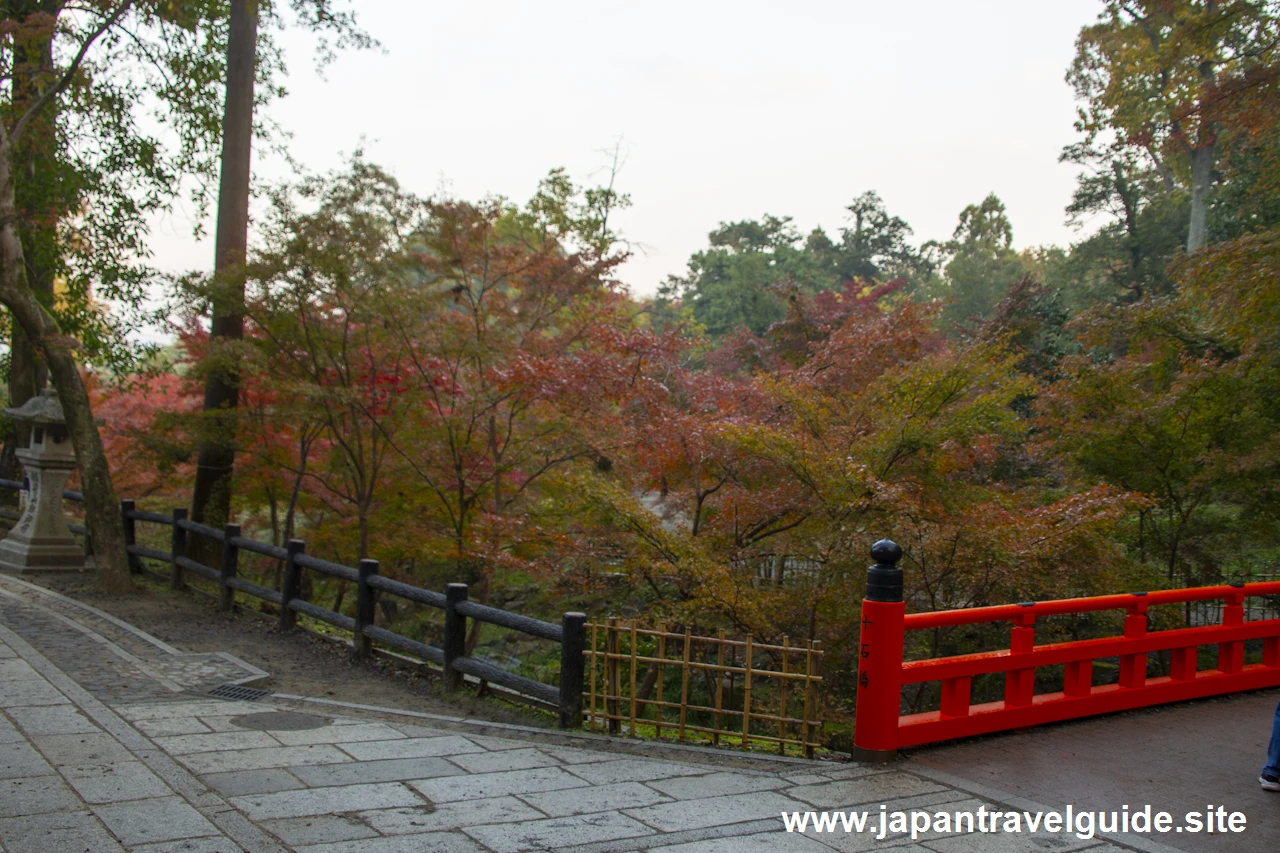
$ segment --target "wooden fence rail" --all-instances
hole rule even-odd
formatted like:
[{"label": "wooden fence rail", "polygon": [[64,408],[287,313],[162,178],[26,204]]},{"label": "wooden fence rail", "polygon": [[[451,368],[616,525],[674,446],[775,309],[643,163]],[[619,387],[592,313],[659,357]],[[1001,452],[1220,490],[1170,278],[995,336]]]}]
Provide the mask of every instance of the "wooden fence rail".
[{"label": "wooden fence rail", "polygon": [[[221,530],[189,520],[187,508],[175,508],[170,515],[138,510],[133,500],[122,500],[121,513],[132,572],[144,573],[143,558],[170,565],[168,580],[173,589],[183,589],[190,574],[217,585],[220,610],[231,611],[237,592],[278,605],[280,626],[286,630],[295,628],[298,613],[352,633],[354,654],[359,658],[371,654],[375,642],[443,666],[445,688],[455,690],[462,686],[464,674],[505,688],[557,713],[561,728],[578,728],[582,723],[586,615],[574,612],[564,613],[560,626],[469,601],[467,584],[449,584],[444,595],[381,576],[377,560],[362,560],[357,569],[305,554],[306,542],[294,538],[284,548],[242,537],[240,525],[228,524]],[[554,686],[504,670],[493,663],[464,654],[469,618],[557,643],[561,646],[559,684]],[[445,611],[445,627],[442,647],[431,646],[373,624],[378,595],[394,596]],[[309,570],[357,585],[356,613],[354,617],[312,603],[301,596],[303,572]],[[240,551],[248,551],[284,562],[279,592],[238,577]],[[216,569],[188,557],[187,541],[189,533],[221,543],[221,558]],[[170,548],[166,551],[137,544],[138,521],[171,527]],[[23,483],[0,479],[0,488],[22,490]],[[66,490],[64,499],[81,502],[83,494]],[[83,526],[72,524],[70,530],[88,536]],[[17,517],[12,511],[0,510],[0,517]]]},{"label": "wooden fence rail", "polygon": [[659,739],[668,732],[685,741],[691,734],[707,736],[718,745],[722,738],[776,744],[781,754],[791,744],[811,758],[821,739],[821,643],[792,644],[786,637],[781,645],[759,644],[749,635],[741,639],[695,635],[690,627],[679,631],[643,628],[611,618],[606,623],[592,622],[587,643],[587,706],[584,710],[589,729],[634,735],[650,727]]}]

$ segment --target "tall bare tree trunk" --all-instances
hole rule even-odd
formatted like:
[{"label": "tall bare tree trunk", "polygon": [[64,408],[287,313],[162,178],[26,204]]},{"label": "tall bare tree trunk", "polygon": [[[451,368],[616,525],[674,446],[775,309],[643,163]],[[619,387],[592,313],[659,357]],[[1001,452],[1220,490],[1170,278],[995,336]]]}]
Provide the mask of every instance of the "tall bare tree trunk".
[{"label": "tall bare tree trunk", "polygon": [[1192,185],[1190,223],[1187,245],[1187,252],[1194,252],[1207,244],[1207,215],[1208,197],[1216,155],[1216,144],[1211,141],[1192,150],[1190,154]]},{"label": "tall bare tree trunk", "polygon": [[239,400],[238,342],[242,339],[247,245],[258,7],[257,0],[231,0],[227,61],[227,79],[216,240],[215,275],[210,344],[205,366],[207,372],[203,408],[204,418],[192,504],[192,519],[219,528],[229,517],[235,450],[235,415]]}]

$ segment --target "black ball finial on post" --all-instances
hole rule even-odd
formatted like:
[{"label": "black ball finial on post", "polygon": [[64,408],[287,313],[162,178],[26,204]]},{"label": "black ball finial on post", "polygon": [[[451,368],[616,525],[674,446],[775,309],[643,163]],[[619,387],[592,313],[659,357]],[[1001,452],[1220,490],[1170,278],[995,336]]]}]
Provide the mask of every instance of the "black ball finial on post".
[{"label": "black ball finial on post", "polygon": [[903,549],[890,539],[882,539],[874,544],[871,549],[871,555],[877,562],[867,569],[867,579],[866,600],[884,602],[903,602],[903,582],[902,571],[897,565],[903,555]]}]

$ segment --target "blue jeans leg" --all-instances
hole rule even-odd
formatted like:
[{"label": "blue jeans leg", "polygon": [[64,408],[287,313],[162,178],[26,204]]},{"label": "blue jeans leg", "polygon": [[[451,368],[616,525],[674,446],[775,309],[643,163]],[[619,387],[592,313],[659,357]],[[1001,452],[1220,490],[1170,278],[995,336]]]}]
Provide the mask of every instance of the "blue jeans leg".
[{"label": "blue jeans leg", "polygon": [[1268,763],[1262,772],[1273,777],[1280,778],[1280,705],[1278,703],[1268,751]]}]

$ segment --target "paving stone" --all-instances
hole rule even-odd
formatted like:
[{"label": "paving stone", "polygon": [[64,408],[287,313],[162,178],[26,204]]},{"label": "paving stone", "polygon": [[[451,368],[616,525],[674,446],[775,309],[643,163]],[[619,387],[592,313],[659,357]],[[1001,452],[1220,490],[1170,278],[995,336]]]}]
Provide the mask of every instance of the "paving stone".
[{"label": "paving stone", "polygon": [[316,745],[312,746],[282,747],[187,754],[177,757],[178,761],[197,774],[204,774],[263,769],[275,767],[279,768],[312,764],[340,763],[350,761],[351,757],[331,745]]},{"label": "paving stone", "polygon": [[342,749],[356,759],[361,761],[432,756],[441,756],[485,752],[483,748],[462,737],[453,735],[424,738],[407,738],[391,741],[377,741],[361,743],[341,744]]},{"label": "paving stone", "polygon": [[73,788],[88,803],[109,803],[169,796],[174,792],[144,765],[136,760],[111,764],[85,765],[71,765],[60,768],[62,773]]},{"label": "paving stone", "polygon": [[906,773],[889,772],[870,776],[815,785],[799,786],[787,789],[786,793],[820,808],[834,809],[869,803],[885,803],[889,800],[944,790],[944,786]]},{"label": "paving stone", "polygon": [[291,772],[308,785],[314,787],[411,780],[460,775],[465,772],[442,758],[434,757],[395,759],[306,766],[291,768]]},{"label": "paving stone", "polygon": [[243,853],[243,848],[226,838],[221,836],[207,837],[164,842],[131,847],[129,853]]},{"label": "paving stone", "polygon": [[359,816],[351,814],[318,815],[296,818],[266,820],[261,823],[262,828],[273,834],[290,847],[357,840],[377,836],[377,832],[364,822]]},{"label": "paving stone", "polygon": [[9,712],[19,727],[29,735],[46,735],[96,733],[100,730],[98,726],[72,705],[47,706],[14,708]]},{"label": "paving stone", "polygon": [[410,738],[426,738],[446,736],[454,733],[446,729],[415,724],[399,723],[389,723],[394,728]]},{"label": "paving stone", "polygon": [[[646,853],[724,853],[730,849],[735,853],[830,853],[830,847],[799,834],[789,834],[784,831],[752,834],[751,835],[703,840],[670,846],[650,847]],[[902,853],[898,849],[894,853]]]},{"label": "paving stone", "polygon": [[93,811],[124,844],[133,845],[218,835],[218,830],[202,815],[179,796],[94,806]]},{"label": "paving stone", "polygon": [[38,681],[43,680],[37,671],[31,667],[27,661],[20,659],[0,660],[0,683],[11,681],[24,680]]},{"label": "paving stone", "polygon": [[91,734],[72,734],[31,736],[31,740],[50,763],[56,766],[75,764],[100,764],[132,761],[135,757],[112,737],[104,732],[99,731]]},{"label": "paving stone", "polygon": [[586,782],[560,768],[543,768],[438,779],[417,780],[409,783],[434,803],[494,797],[512,794],[532,793],[586,786]]},{"label": "paving stone", "polygon": [[81,804],[59,776],[39,776],[34,777],[0,780],[0,816],[4,818],[61,811],[74,811],[81,808]]},{"label": "paving stone", "polygon": [[817,766],[821,768],[817,772],[831,780],[849,779],[881,774],[888,772],[883,764],[821,762]]},{"label": "paving stone", "polygon": [[616,811],[516,823],[506,823],[466,827],[463,831],[498,853],[518,853],[524,851],[564,847],[593,842],[609,841],[653,834],[653,830],[643,824]]},{"label": "paving stone", "polygon": [[4,744],[0,744],[0,779],[19,778],[54,774],[55,771],[41,755],[24,741]]},{"label": "paving stone", "polygon": [[679,831],[760,819],[777,818],[781,827],[781,811],[808,810],[806,805],[773,792],[758,792],[746,794],[705,799],[689,800],[625,810],[626,814],[664,832]]},{"label": "paving stone", "polygon": [[449,830],[472,825],[530,821],[545,818],[545,814],[511,796],[491,798],[413,807],[361,812],[359,816],[363,821],[385,835],[395,835]]},{"label": "paving stone", "polygon": [[784,774],[781,776],[793,785],[805,785],[820,784],[832,780],[825,776],[814,773],[794,773],[792,774]]},{"label": "paving stone", "polygon": [[[880,815],[879,804],[853,810],[864,811],[869,815],[865,833],[845,832],[842,827],[836,832],[817,832],[811,828],[805,831],[805,836],[818,840],[841,853],[863,853],[880,850],[895,845],[899,846],[912,844],[909,833],[888,833],[884,839],[878,839]],[[917,808],[933,814],[939,811],[946,811],[953,814],[957,811],[971,812],[985,804],[981,800],[970,798],[944,804],[909,806],[910,800],[902,800],[885,804],[888,812],[899,810],[906,811]],[[945,836],[931,831],[918,835],[919,843],[939,839]],[[1034,845],[1026,849],[1038,851],[1038,847]],[[980,842],[984,836],[975,836]],[[896,853],[901,847],[892,847]]]},{"label": "paving stone", "polygon": [[628,782],[586,788],[521,795],[521,799],[550,816],[556,817],[647,806],[670,801],[670,798],[641,783]]},{"label": "paving stone", "polygon": [[272,731],[271,734],[286,745],[301,745],[327,743],[338,744],[377,741],[394,741],[406,739],[405,735],[388,725],[380,723],[369,723],[356,725],[332,725],[310,730],[292,731]]},{"label": "paving stone", "polygon": [[265,769],[210,774],[200,777],[202,781],[223,796],[235,796],[276,792],[303,788],[306,785],[291,773],[282,769]]},{"label": "paving stone", "polygon": [[729,795],[776,789],[786,787],[787,783],[783,780],[771,775],[752,775],[728,772],[721,772],[700,776],[687,776],[649,782],[651,787],[675,799],[685,800]]},{"label": "paving stone", "polygon": [[0,707],[9,708],[32,706],[65,705],[70,703],[68,699],[43,679],[26,679],[7,681],[0,679],[3,688],[0,692]]},{"label": "paving stone", "polygon": [[1085,849],[1096,850],[1101,839],[1096,838],[1085,840],[1079,839],[1072,835],[990,834],[973,833],[924,842],[921,846],[937,853],[1025,853],[1030,850],[1039,853],[1062,853]]},{"label": "paving stone", "polygon": [[153,738],[155,743],[171,755],[179,755],[206,752],[269,748],[281,746],[281,742],[265,732],[249,731],[242,731],[201,734],[192,734]]},{"label": "paving stone", "polygon": [[476,753],[450,756],[449,760],[470,773],[485,773],[516,770],[550,766],[557,764],[556,760],[534,748],[524,748],[494,752]]},{"label": "paving stone", "polygon": [[[358,848],[359,853],[486,853],[486,851],[469,838],[459,833],[427,833],[427,834],[367,839],[360,842]],[[352,846],[348,843],[338,843],[306,846],[297,848],[297,853],[352,853]]]},{"label": "paving stone", "polygon": [[0,745],[11,743],[25,742],[25,736],[12,724],[2,716],[0,716]]},{"label": "paving stone", "polygon": [[294,817],[420,805],[422,801],[415,791],[400,782],[317,788],[235,797],[229,801],[253,820]]},{"label": "paving stone", "polygon": [[3,643],[0,643],[0,659],[17,657],[16,652]]},{"label": "paving stone", "polygon": [[215,700],[202,700],[191,702],[153,702],[119,705],[113,709],[127,720],[134,721],[173,718],[180,718],[231,716],[275,710],[270,706],[247,702]]},{"label": "paving stone", "polygon": [[607,784],[628,781],[649,781],[684,775],[694,775],[705,774],[709,768],[663,761],[640,759],[624,759],[590,764],[576,765],[571,768],[571,772],[594,784]]},{"label": "paving stone", "polygon": [[[243,718],[246,714],[234,714],[228,715],[220,714],[218,715],[204,715],[190,718],[192,722],[201,725],[203,731],[223,732],[246,731],[245,727],[232,721]],[[272,710],[268,708],[258,708],[255,713]],[[173,732],[177,734],[200,733],[196,731],[191,732]],[[172,720],[176,724],[181,723],[181,720]]]},{"label": "paving stone", "polygon": [[146,735],[153,738],[182,735],[208,733],[213,730],[199,719],[192,717],[145,719],[133,721],[132,725]]},{"label": "paving stone", "polygon": [[541,746],[542,751],[555,757],[562,762],[568,764],[573,764],[607,762],[618,760],[618,754],[601,750],[592,750],[569,747],[549,746]]},{"label": "paving stone", "polygon": [[528,746],[528,740],[487,736],[481,735],[467,735],[468,739],[477,744],[483,747],[487,750],[498,751],[523,748]]},{"label": "paving stone", "polygon": [[85,851],[96,853],[123,853],[123,848],[115,841],[94,816],[86,812],[61,812],[14,818],[0,819],[0,842],[8,853],[67,853]]}]

